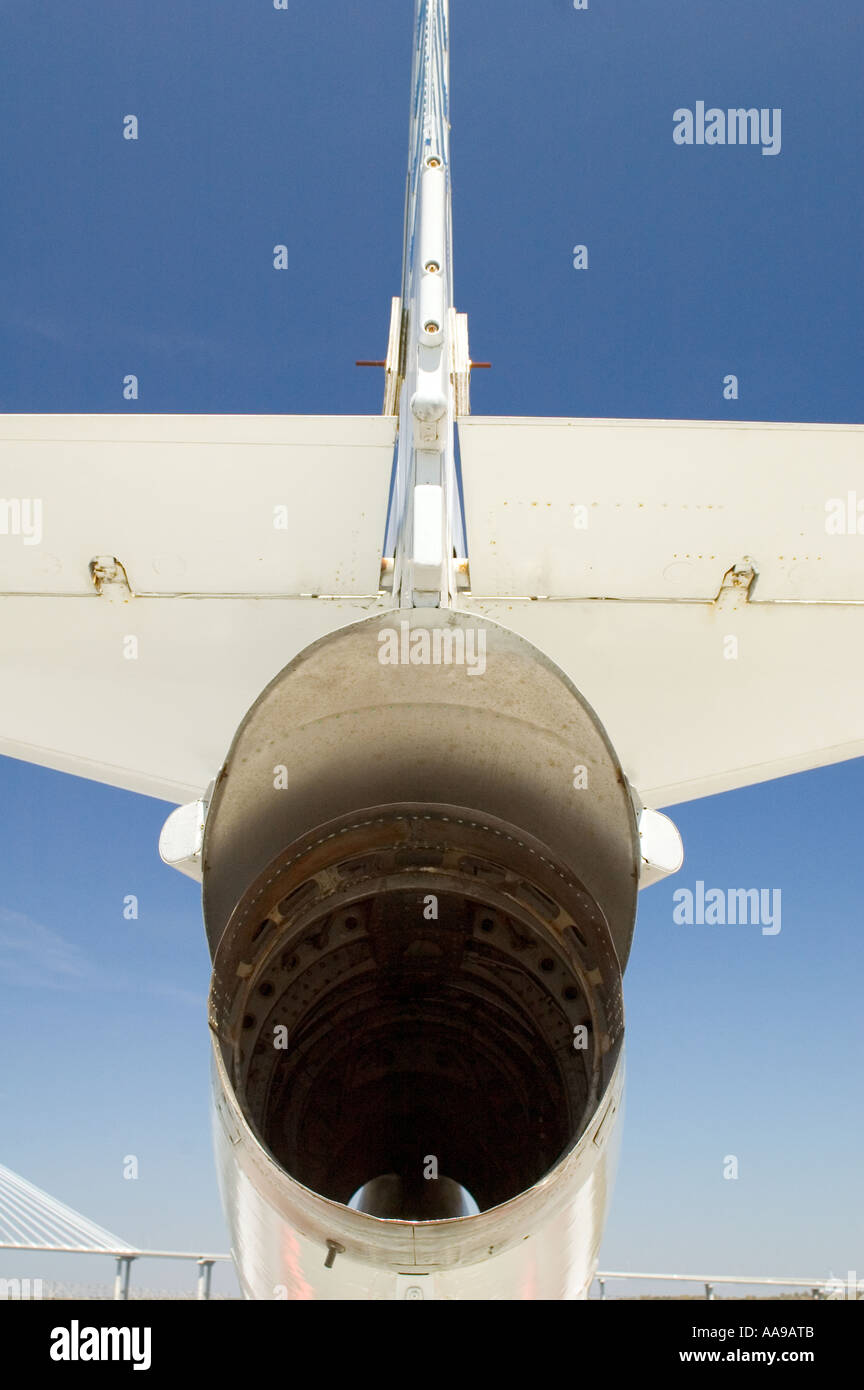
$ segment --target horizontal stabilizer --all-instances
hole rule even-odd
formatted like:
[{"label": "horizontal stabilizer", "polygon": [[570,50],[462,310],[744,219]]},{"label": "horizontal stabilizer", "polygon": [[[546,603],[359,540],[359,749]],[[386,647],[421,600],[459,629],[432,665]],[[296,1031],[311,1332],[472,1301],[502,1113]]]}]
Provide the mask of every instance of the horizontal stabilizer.
[{"label": "horizontal stabilizer", "polygon": [[122,565],[133,593],[217,595],[324,594],[350,597],[377,593],[396,421],[385,417],[93,415],[0,415],[0,534],[0,593],[93,594],[88,567],[95,556],[115,557]]},{"label": "horizontal stabilizer", "polygon": [[472,591],[459,604],[509,626],[547,652],[591,702],[645,804],[660,807],[864,754],[864,534],[857,534],[857,516],[864,511],[864,430],[862,426],[615,420],[469,418],[459,423]]},{"label": "horizontal stabilizer", "polygon": [[217,770],[244,712],[265,685],[297,652],[326,633],[361,617],[376,604],[396,422],[382,417],[0,415],[0,680],[0,752],[176,802],[198,796]]}]

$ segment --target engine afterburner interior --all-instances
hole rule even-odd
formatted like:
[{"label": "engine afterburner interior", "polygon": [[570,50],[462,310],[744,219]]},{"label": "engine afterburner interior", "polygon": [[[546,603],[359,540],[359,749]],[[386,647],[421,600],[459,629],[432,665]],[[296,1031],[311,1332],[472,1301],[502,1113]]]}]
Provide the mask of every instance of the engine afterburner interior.
[{"label": "engine afterburner interior", "polygon": [[214,975],[214,1017],[242,1109],[265,1148],[293,1178],[323,1196],[357,1206],[375,1216],[415,1221],[440,1219],[497,1206],[533,1186],[578,1139],[596,1107],[621,1043],[620,978],[602,914],[587,893],[511,828],[453,809],[386,808],[345,822],[340,830],[291,848],[250,890],[235,912]]}]

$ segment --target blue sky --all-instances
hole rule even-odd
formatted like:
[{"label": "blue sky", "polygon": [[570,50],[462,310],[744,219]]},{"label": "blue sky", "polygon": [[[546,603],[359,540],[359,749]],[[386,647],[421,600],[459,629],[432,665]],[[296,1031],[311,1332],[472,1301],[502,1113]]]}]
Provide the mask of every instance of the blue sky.
[{"label": "blue sky", "polygon": [[[456,305],[469,313],[473,356],[495,364],[472,384],[475,413],[860,422],[862,344],[860,100],[864,18],[853,0],[595,1],[582,13],[565,0],[451,0]],[[390,298],[399,288],[411,44],[412,0],[320,5],[149,2],[146,8],[87,1],[2,7],[7,69],[0,97],[0,170],[6,211],[0,231],[0,411],[377,413],[381,373],[354,369],[354,359],[384,355]],[[834,1275],[864,1268],[860,1199],[861,913],[858,898],[864,768],[857,761],[689,805],[675,813],[688,854],[681,876],[644,894],[627,980],[629,1083],[622,1165],[601,1262],[608,1267]],[[0,892],[0,1034],[3,1162],[133,1242],[173,1248],[226,1248],[210,1154],[206,998],[208,966],[196,886],[161,865],[155,848],[166,805],[5,759],[0,762],[4,875]],[[675,925],[671,893],[700,879],[710,886],[781,888],[782,932]],[[782,108],[782,150],[674,145],[672,111],[706,105]],[[95,1279],[106,1272],[64,1261],[27,1257],[30,1274]],[[162,1287],[185,1277],[166,1267],[135,1278]],[[573,271],[572,246],[589,245],[589,271]],[[139,375],[140,400],[123,402],[122,378]],[[289,270],[272,269],[274,244],[289,246]],[[739,1156],[739,1180],[722,1180],[724,1155]],[[138,1155],[140,1179],[123,1181],[122,1158]],[[125,114],[139,116],[139,140],[122,140]],[[723,400],[723,377],[739,375],[740,399]],[[138,895],[139,920],[123,919],[123,897]]]}]

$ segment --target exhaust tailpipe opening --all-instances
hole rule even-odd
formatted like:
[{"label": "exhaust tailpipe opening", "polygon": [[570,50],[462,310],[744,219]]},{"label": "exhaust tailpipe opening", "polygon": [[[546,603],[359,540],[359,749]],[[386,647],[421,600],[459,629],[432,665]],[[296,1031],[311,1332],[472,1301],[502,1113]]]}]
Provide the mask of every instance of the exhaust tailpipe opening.
[{"label": "exhaust tailpipe opening", "polygon": [[496,1207],[534,1186],[579,1139],[595,1110],[614,1069],[623,1037],[620,970],[606,920],[592,896],[537,841],[505,823],[460,807],[377,807],[320,827],[284,851],[244,894],[229,922],[214,963],[211,1018],[240,1107],[261,1144],[291,1177],[320,1195],[384,1219],[421,1221],[449,1219]]}]

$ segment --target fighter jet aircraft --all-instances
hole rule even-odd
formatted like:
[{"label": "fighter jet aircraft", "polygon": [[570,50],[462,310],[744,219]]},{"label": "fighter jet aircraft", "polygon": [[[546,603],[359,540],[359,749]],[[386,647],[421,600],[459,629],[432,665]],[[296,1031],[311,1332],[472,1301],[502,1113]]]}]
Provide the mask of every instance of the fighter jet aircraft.
[{"label": "fighter jet aircraft", "polygon": [[[41,496],[53,511],[55,544],[3,550],[4,692],[0,752],[172,802],[159,847],[164,861],[200,881],[213,969],[210,1005],[216,1159],[238,1275],[245,1296],[260,1299],[577,1299],[587,1297],[608,1207],[624,1085],[623,983],[640,890],[681,866],[681,838],[659,808],[864,753],[864,580],[853,549],[826,530],[825,498],[846,498],[862,467],[863,427],[636,420],[479,418],[471,415],[467,318],[452,301],[447,0],[417,0],[402,290],[393,301],[380,417],[21,415],[0,418],[3,498],[33,527],[25,499]],[[723,644],[744,639],[760,660],[723,666]],[[117,654],[132,642],[148,653],[129,680]]]}]

